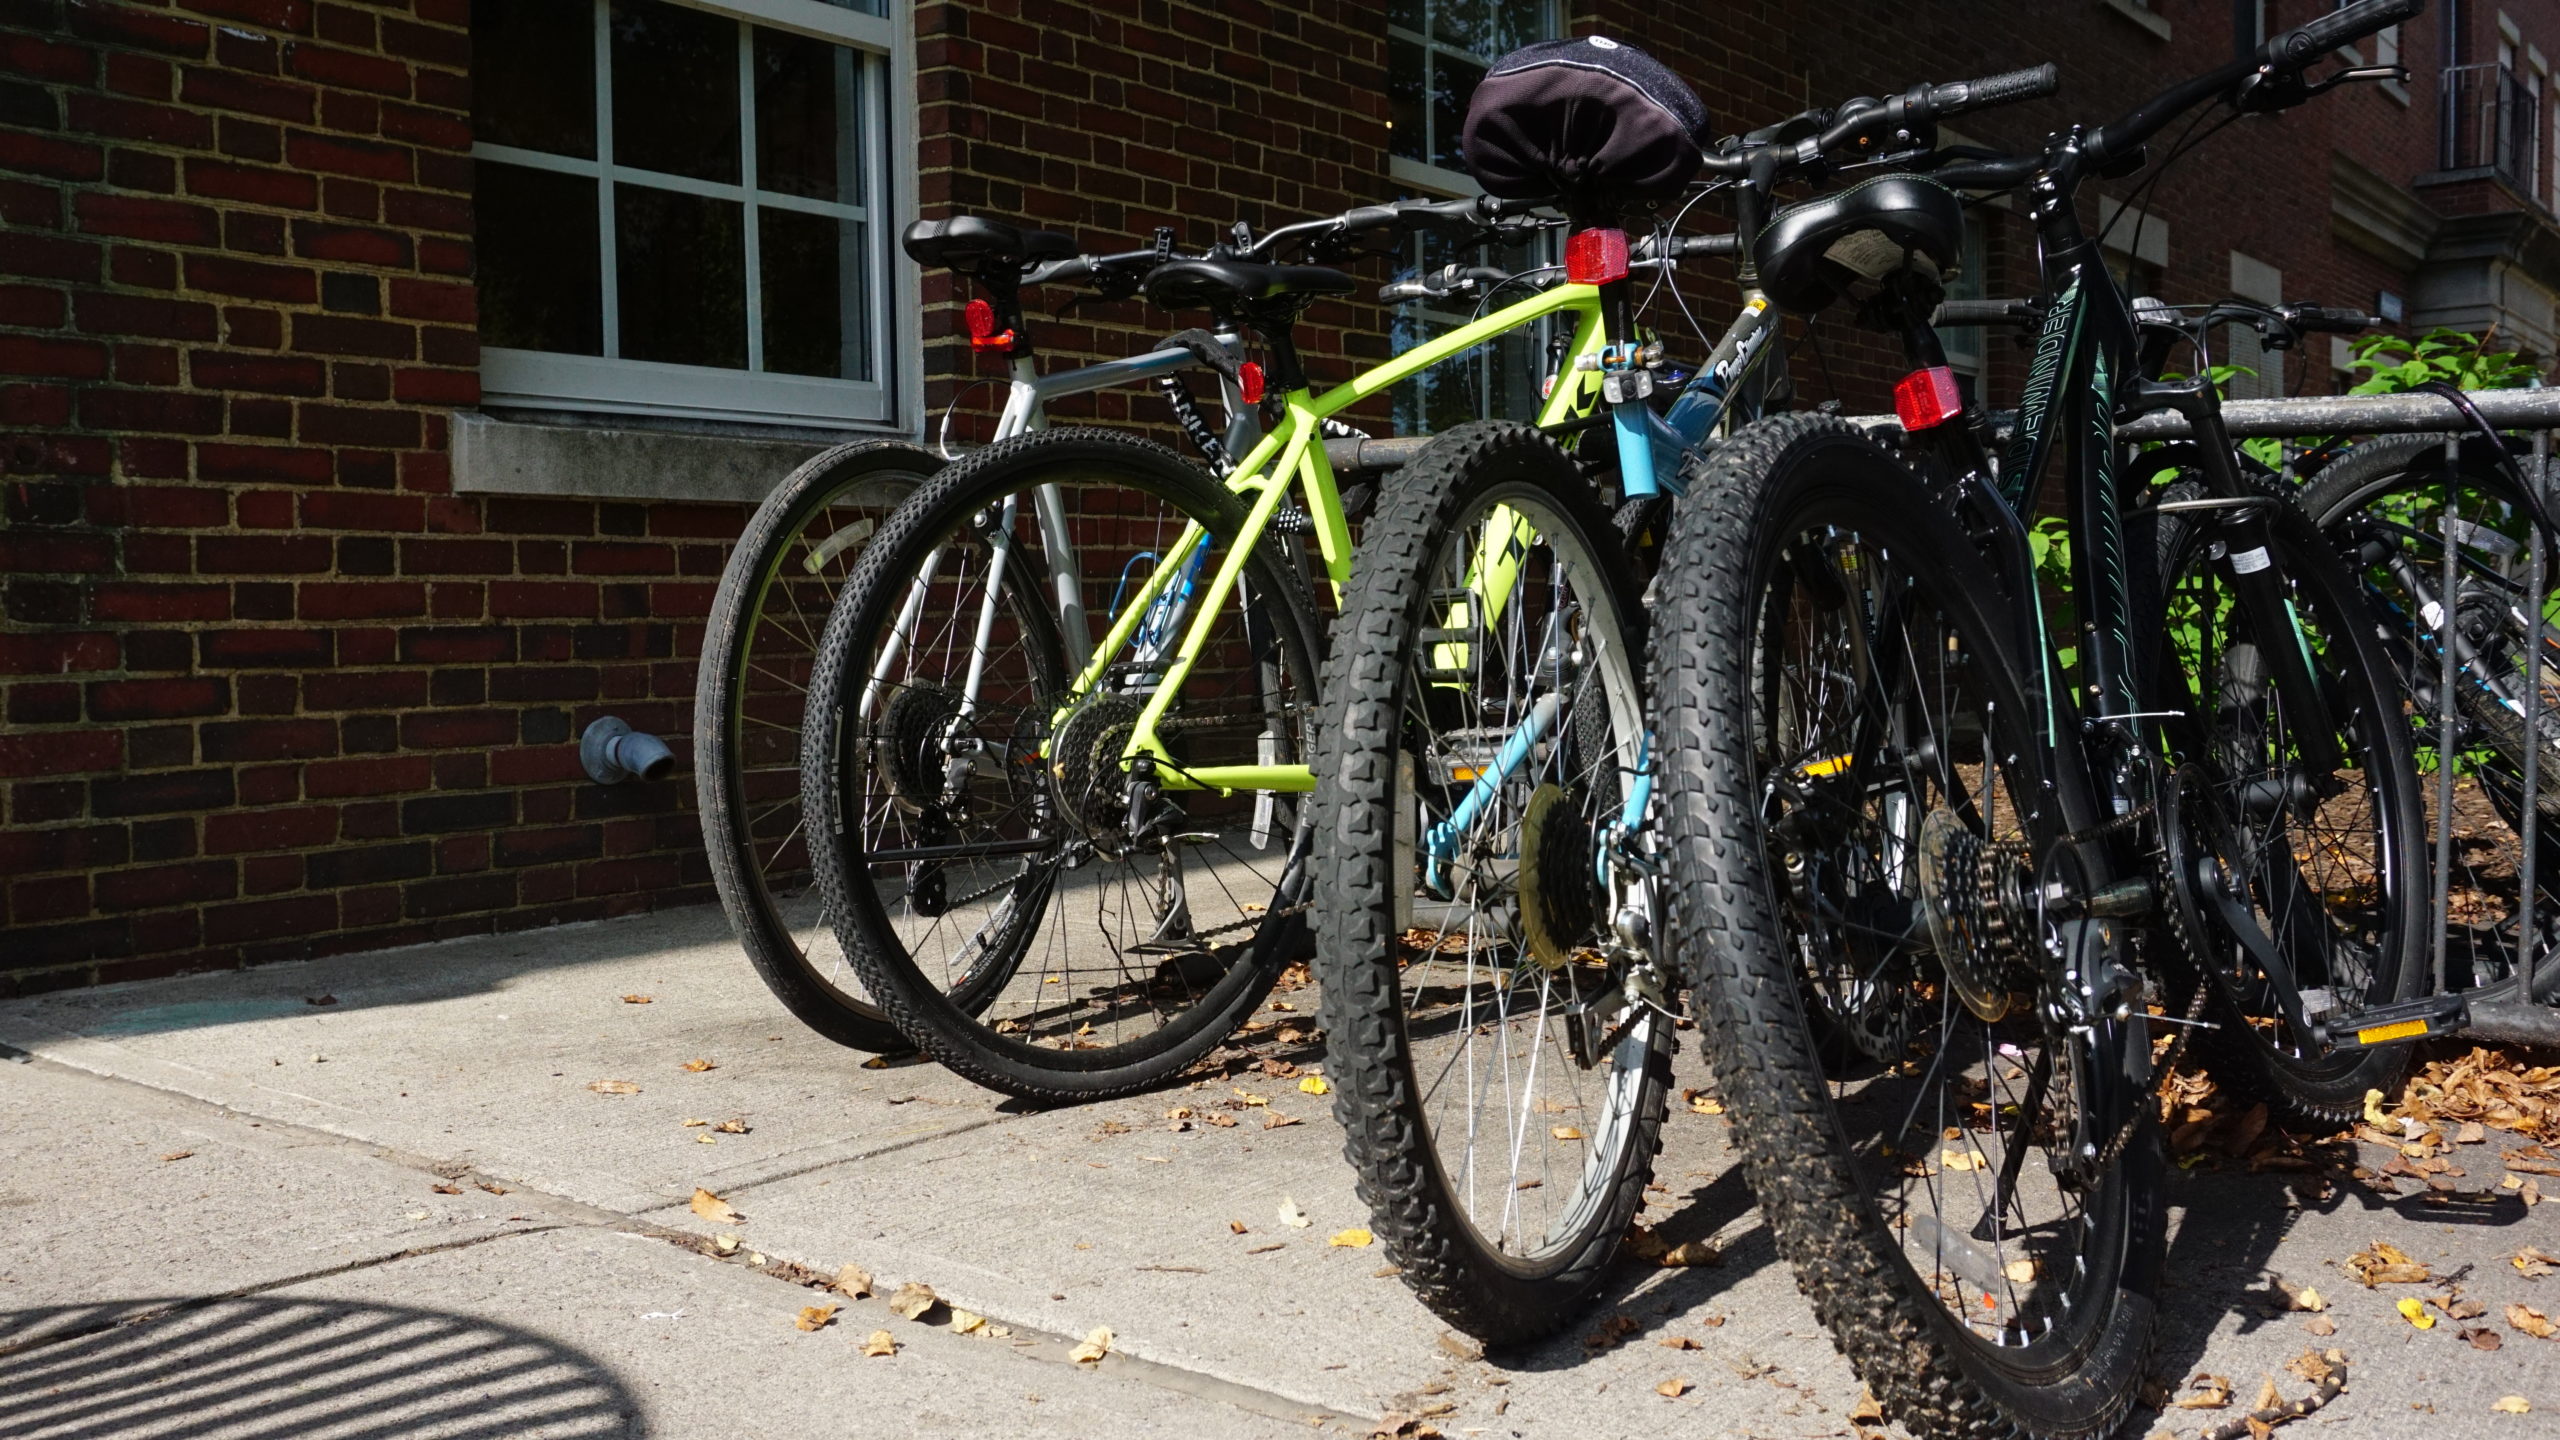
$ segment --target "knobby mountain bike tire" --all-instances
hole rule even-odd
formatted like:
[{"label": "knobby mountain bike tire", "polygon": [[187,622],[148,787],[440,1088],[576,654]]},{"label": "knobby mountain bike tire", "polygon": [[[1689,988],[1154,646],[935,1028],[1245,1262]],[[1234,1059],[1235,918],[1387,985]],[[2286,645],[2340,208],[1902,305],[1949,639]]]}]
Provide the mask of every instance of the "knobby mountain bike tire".
[{"label": "knobby mountain bike tire", "polygon": [[[1042,1104],[1125,1094],[1170,1080],[1230,1035],[1304,946],[1306,811],[1297,794],[1178,788],[1189,767],[1304,763],[1320,648],[1302,563],[1276,536],[1230,567],[1244,502],[1164,447],[1107,432],[1061,428],[1000,442],[949,466],[888,520],[866,551],[823,635],[802,759],[813,868],[849,963],[901,1033],[926,1054],[975,1082]],[[1166,713],[1155,786],[1122,762],[1141,709],[1166,680],[1193,614],[1214,614],[1216,627]],[[1072,553],[1052,555],[1034,494],[1055,485]],[[1118,638],[1089,688],[1078,690],[1072,656]],[[1081,581],[1079,615],[1063,616],[1053,582],[1069,560]],[[1217,581],[1231,567],[1241,580],[1222,598]],[[1206,537],[1181,553],[1187,521]],[[1082,624],[1080,646],[1059,627]]]},{"label": "knobby mountain bike tire", "polygon": [[825,621],[873,526],[944,463],[937,454],[903,441],[863,441],[832,448],[791,471],[751,516],[723,571],[705,628],[693,727],[698,809],[715,886],[738,939],[764,982],[795,1017],[838,1044],[867,1051],[904,1051],[909,1046],[850,971],[829,927],[820,918],[801,834],[799,744],[808,674]]},{"label": "knobby mountain bike tire", "polygon": [[[1651,670],[1662,768],[1657,814],[1672,865],[1674,933],[1751,1183],[1802,1292],[1887,1413],[1918,1435],[2095,1437],[2111,1433],[2137,1401],[2156,1315],[2164,1171],[2148,1100],[2121,1081],[2146,1069],[2144,1027],[2098,1016],[2081,1038],[2037,1004],[2040,941],[2108,936],[2043,915],[2032,880],[2088,857],[2061,838],[2088,827],[2096,809],[2047,745],[1986,564],[1904,468],[1842,421],[1790,415],[1747,427],[1692,475],[1665,559]],[[1808,1017],[1843,980],[1901,985],[1910,1023],[1897,1061],[1839,1075],[1833,1038]],[[1859,976],[1834,971],[1841,954],[1862,957]]]},{"label": "knobby mountain bike tire", "polygon": [[[1643,747],[1642,610],[1612,522],[1571,460],[1530,426],[1478,422],[1443,433],[1400,475],[1366,533],[1330,662],[1317,824],[1317,964],[1334,1109],[1375,1228],[1412,1289],[1456,1327],[1491,1343],[1519,1343],[1571,1322],[1617,1252],[1652,1172],[1676,1042],[1673,1015],[1654,1005],[1601,1009],[1624,992],[1625,968],[1600,951],[1614,910],[1595,876],[1596,837],[1618,820]],[[1447,856],[1431,859],[1445,824]]]},{"label": "knobby mountain bike tire", "polygon": [[[2152,675],[2156,698],[2144,708],[2176,713],[2161,723],[2180,783],[2162,803],[2178,805],[2193,863],[2218,863],[2235,895],[2304,989],[2322,989],[2358,1010],[2416,996],[2426,980],[2421,962],[2431,922],[2425,820],[2398,677],[2384,660],[2366,600],[2335,546],[2300,507],[2263,510],[2263,555],[2235,554],[2216,538],[2210,511],[2138,512],[2127,543],[2154,546],[2162,590]],[[2170,969],[2209,980],[2216,1029],[2199,1033],[2197,1050],[2217,1078],[2289,1120],[2330,1126],[2360,1118],[2367,1090],[2393,1091],[2409,1060],[2408,1046],[2330,1051],[2289,1021],[2263,969],[2213,908],[2187,909],[2165,875],[2172,933],[2185,963]],[[2314,741],[2285,699],[2266,659],[2279,646],[2301,656],[2329,711],[2338,762],[2314,774]],[[2236,570],[2249,563],[2284,597],[2282,615],[2262,614],[2232,598]],[[2183,480],[2161,490],[2162,504],[2206,498],[2204,486]]]}]

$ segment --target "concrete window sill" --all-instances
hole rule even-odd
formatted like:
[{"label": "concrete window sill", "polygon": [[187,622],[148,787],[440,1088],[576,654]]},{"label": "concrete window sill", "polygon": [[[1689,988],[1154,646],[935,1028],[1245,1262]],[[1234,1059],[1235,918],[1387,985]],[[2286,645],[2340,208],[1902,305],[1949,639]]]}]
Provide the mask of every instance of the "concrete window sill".
[{"label": "concrete window sill", "polygon": [[2150,33],[2159,40],[2165,42],[2171,38],[2171,26],[2169,21],[2149,8],[2132,0],[2100,0],[2102,6]]},{"label": "concrete window sill", "polygon": [[467,411],[454,416],[452,464],[455,491],[591,498],[680,500],[756,504],[793,468],[833,445],[865,437],[849,434],[835,436],[727,434],[580,424],[532,423]]}]

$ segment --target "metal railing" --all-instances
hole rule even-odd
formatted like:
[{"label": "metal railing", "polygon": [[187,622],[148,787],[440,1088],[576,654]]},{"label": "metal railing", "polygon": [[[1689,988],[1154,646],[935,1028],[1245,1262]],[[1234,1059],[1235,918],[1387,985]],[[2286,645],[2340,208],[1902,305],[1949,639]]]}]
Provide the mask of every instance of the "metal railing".
[{"label": "metal railing", "polygon": [[2541,120],[2540,96],[2534,84],[2511,67],[2491,62],[2452,66],[2442,71],[2440,168],[2447,171],[2490,169],[2527,196],[2538,197]]}]

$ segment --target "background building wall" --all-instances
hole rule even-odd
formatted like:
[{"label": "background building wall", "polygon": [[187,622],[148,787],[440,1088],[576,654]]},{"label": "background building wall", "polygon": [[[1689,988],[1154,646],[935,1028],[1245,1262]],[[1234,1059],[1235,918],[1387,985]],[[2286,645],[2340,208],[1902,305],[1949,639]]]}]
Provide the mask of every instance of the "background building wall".
[{"label": "background building wall", "polygon": [[[0,993],[350,949],[708,900],[688,777],[605,790],[578,771],[575,734],[608,710],[684,745],[701,624],[740,505],[455,494],[449,457],[455,415],[476,406],[468,0],[0,0]],[[1159,224],[1196,248],[1240,217],[1260,227],[1392,196],[1384,0],[1276,4],[937,0],[914,8],[919,201],[929,216],[974,209],[1067,230],[1095,253],[1143,244]],[[1808,104],[2057,60],[2064,96],[1958,122],[1967,139],[2019,146],[2069,118],[2101,119],[2231,52],[2226,0],[1797,5],[1751,0],[1688,8],[1573,0],[1564,28],[1612,33],[1656,51],[1692,81],[1722,130],[1764,125]],[[2506,215],[2542,235],[2550,201],[2476,178],[2417,182],[2437,167],[2436,89],[2446,35],[2436,8],[2404,32],[2407,100],[2366,86],[2277,118],[2237,122],[2139,202],[2168,223],[2157,287],[2174,302],[2228,293],[2235,253],[2280,269],[2283,297],[2369,305],[2386,289],[2418,301],[2417,271],[2341,220],[2340,154],[2425,216]],[[1901,360],[1835,310],[1792,352],[1800,399],[1880,409]],[[927,415],[989,413],[949,276],[922,277]],[[1134,300],[1047,316],[1056,294],[1035,297],[1034,324],[1054,364],[1150,346],[1172,322]],[[1313,310],[1305,348],[1320,383],[1386,355],[1386,316],[1358,297]],[[2463,58],[2493,57],[2503,15],[2526,50],[2560,56],[2560,0],[2459,9]],[[2012,212],[1987,207],[1985,290],[2020,293],[2032,242]],[[1059,418],[1162,425],[1162,400],[1133,390],[1062,404]],[[1731,282],[1700,266],[1682,282],[1702,317],[1730,313]],[[1985,349],[1991,394],[2014,393],[2017,355],[1996,335]],[[2481,271],[2509,290],[2534,282],[2489,236]],[[2327,0],[2270,0],[2271,26],[2301,23]],[[2331,388],[2325,352],[2297,372],[2305,390]],[[2091,187],[2130,200],[2141,177]]]}]

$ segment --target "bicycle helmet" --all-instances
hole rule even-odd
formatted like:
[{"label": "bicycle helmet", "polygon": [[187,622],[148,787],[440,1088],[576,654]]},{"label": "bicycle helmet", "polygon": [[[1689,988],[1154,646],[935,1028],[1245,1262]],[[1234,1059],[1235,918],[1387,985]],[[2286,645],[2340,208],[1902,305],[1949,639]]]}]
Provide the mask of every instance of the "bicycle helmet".
[{"label": "bicycle helmet", "polygon": [[1627,207],[1675,196],[1698,171],[1710,135],[1707,111],[1693,91],[1665,66],[1640,50],[1597,35],[1529,44],[1499,59],[1473,92],[1464,124],[1461,147],[1468,170],[1490,195],[1508,199],[1553,199],[1578,221],[1600,221]]}]

